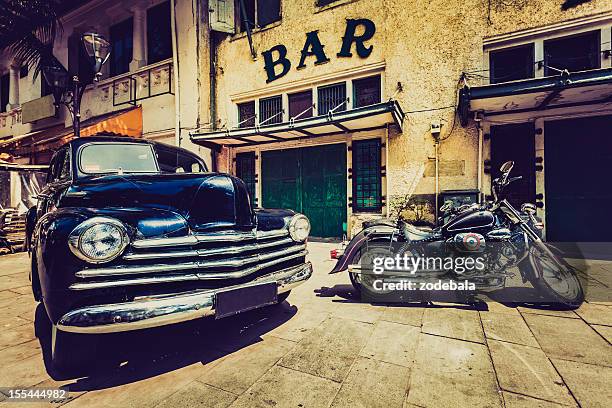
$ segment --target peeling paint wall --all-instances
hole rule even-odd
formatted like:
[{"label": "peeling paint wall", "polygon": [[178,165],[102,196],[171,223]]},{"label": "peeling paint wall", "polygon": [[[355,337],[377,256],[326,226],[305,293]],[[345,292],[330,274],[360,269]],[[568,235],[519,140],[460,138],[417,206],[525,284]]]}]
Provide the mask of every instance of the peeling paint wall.
[{"label": "peeling paint wall", "polygon": [[[248,41],[244,34],[228,36],[218,45],[217,92],[218,116],[222,124],[235,125],[237,120],[233,101],[241,92],[264,91],[269,87],[283,85],[289,86],[294,82],[325,74],[331,74],[372,63],[382,62],[386,64],[383,76],[384,100],[395,94],[399,82],[404,90],[394,95],[405,111],[425,110],[455,105],[458,82],[462,71],[483,69],[483,39],[494,35],[543,26],[612,10],[612,0],[593,1],[565,11],[561,10],[562,0],[416,0],[408,2],[401,0],[365,0],[339,1],[323,8],[316,6],[316,0],[284,0],[282,4],[282,21],[252,34],[258,58],[254,61],[250,54]],[[466,129],[454,122],[453,108],[407,114],[403,133],[391,132],[388,148],[387,176],[390,199],[410,193],[419,195],[432,194],[435,190],[435,179],[431,173],[434,145],[430,130],[431,121],[442,122],[440,157],[442,161],[439,190],[452,189],[472,189],[477,187],[478,132],[474,121]],[[370,57],[363,59],[354,54],[352,58],[337,58],[348,18],[368,18],[376,24],[376,33],[370,42],[374,47]],[[267,85],[261,52],[279,44],[285,44],[292,67],[286,76]],[[308,57],[305,69],[296,70],[307,32],[317,30],[329,62],[314,66],[315,57]]]}]

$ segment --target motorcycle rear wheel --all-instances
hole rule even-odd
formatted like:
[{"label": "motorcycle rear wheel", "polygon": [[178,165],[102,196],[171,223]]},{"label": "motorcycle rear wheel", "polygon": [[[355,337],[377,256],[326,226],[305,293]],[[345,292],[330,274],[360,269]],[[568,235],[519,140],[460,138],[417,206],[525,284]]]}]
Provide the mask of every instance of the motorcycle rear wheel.
[{"label": "motorcycle rear wheel", "polygon": [[556,308],[571,310],[576,309],[584,302],[584,291],[573,267],[556,255],[533,249],[529,255],[530,281],[535,289]]}]

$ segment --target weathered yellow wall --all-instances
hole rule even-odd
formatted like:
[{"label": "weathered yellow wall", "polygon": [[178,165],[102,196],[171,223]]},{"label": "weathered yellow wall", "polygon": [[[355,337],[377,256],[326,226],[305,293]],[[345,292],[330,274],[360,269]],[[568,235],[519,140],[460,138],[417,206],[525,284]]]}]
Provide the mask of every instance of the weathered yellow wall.
[{"label": "weathered yellow wall", "polygon": [[[259,56],[255,62],[250,56],[247,38],[243,36],[228,37],[218,48],[218,84],[219,118],[223,120],[234,115],[234,111],[229,111],[231,96],[246,91],[263,90],[267,87],[262,52],[278,44],[285,44],[293,67],[286,76],[273,82],[272,85],[288,84],[294,81],[385,60],[386,66],[384,76],[386,97],[392,96],[399,81],[404,90],[396,96],[404,110],[409,111],[455,105],[456,89],[462,71],[481,69],[483,64],[483,37],[536,27],[611,10],[612,0],[595,0],[566,11],[561,10],[562,0],[491,0],[490,22],[488,0],[372,0],[340,1],[338,6],[321,11],[314,0],[284,0],[282,4],[282,20],[279,25],[253,34],[254,43]],[[433,141],[430,132],[431,121],[441,121],[443,125],[440,152],[442,160],[464,160],[464,175],[440,177],[440,190],[449,189],[477,188],[477,132],[474,123],[464,130],[457,121],[450,137],[449,132],[453,126],[453,109],[407,114],[403,134],[392,136],[388,147],[389,163],[387,171],[391,196],[405,194],[417,179],[416,194],[432,194],[434,190],[434,177],[422,177],[425,165],[434,155]],[[340,49],[346,18],[368,18],[376,23],[376,34],[370,42],[375,48],[367,59],[360,59],[353,51],[353,58],[337,58],[336,54]],[[314,66],[314,57],[308,58],[306,69],[296,70],[306,33],[317,29],[330,63]]]}]

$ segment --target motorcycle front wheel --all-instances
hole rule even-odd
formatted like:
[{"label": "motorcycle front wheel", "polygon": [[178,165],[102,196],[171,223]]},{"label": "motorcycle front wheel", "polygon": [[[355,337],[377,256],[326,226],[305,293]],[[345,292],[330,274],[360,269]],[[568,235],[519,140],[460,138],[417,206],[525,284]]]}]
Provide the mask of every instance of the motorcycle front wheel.
[{"label": "motorcycle front wheel", "polygon": [[572,310],[580,307],[584,300],[584,291],[573,267],[559,257],[547,251],[543,251],[536,249],[532,249],[529,255],[529,261],[527,264],[531,270],[529,275],[531,283],[547,303],[559,308]]}]

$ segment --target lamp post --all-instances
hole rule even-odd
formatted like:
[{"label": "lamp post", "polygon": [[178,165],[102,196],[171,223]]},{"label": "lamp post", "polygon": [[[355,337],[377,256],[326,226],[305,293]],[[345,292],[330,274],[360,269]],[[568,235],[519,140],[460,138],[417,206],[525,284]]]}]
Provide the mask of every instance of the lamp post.
[{"label": "lamp post", "polygon": [[[43,67],[42,72],[45,80],[53,90],[54,99],[54,103],[57,109],[62,104],[66,106],[71,115],[74,134],[76,138],[80,137],[80,106],[83,93],[87,84],[82,82],[77,74],[73,76],[71,85],[68,82],[68,73],[65,68],[58,64]],[[100,71],[103,65],[108,59],[110,55],[110,43],[103,37],[96,33],[86,33],[81,36],[82,43],[91,63],[94,76],[94,81],[98,81],[101,75]]]}]

